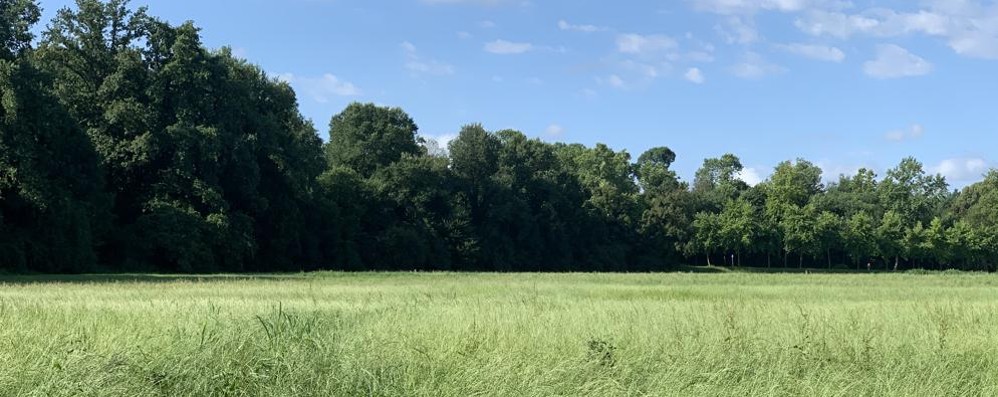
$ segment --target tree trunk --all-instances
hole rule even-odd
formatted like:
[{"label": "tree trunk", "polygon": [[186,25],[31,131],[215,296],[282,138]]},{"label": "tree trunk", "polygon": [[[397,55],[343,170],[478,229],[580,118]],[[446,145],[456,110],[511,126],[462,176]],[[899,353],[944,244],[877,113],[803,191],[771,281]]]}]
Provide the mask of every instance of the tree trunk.
[{"label": "tree trunk", "polygon": [[737,266],[740,267],[741,267],[742,263],[741,262],[741,255],[739,251],[737,254]]},{"label": "tree trunk", "polygon": [[783,258],[783,268],[788,268],[788,258],[789,252],[785,250],[782,252],[784,253]]},{"label": "tree trunk", "polygon": [[706,254],[708,268],[712,266],[710,258],[710,253]]},{"label": "tree trunk", "polygon": [[767,251],[767,268],[771,268],[771,253]]},{"label": "tree trunk", "polygon": [[803,260],[803,253],[799,254],[799,269],[801,269],[803,268],[802,264]]},{"label": "tree trunk", "polygon": [[898,268],[899,257],[897,256],[895,256],[895,260],[893,270],[894,271],[896,272]]},{"label": "tree trunk", "polygon": [[830,248],[825,252],[827,252],[828,264],[828,269],[831,269],[832,267],[831,259],[830,254]]}]

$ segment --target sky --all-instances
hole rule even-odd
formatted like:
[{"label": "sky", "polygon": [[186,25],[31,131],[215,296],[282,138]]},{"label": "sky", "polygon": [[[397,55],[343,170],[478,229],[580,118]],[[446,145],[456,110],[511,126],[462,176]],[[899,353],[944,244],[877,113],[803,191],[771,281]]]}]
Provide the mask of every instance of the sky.
[{"label": "sky", "polygon": [[[150,14],[178,24],[191,19],[202,29],[203,42],[210,48],[229,47],[276,78],[287,81],[296,89],[302,113],[313,121],[324,138],[330,117],[354,101],[401,107],[415,119],[422,135],[445,144],[467,123],[481,123],[489,130],[512,128],[542,140],[605,145],[626,150],[635,158],[648,148],[667,145],[678,154],[674,169],[688,182],[704,159],[734,152],[746,167],[741,177],[752,185],[766,178],[778,162],[802,157],[822,167],[827,181],[865,166],[882,174],[906,156],[916,156],[931,173],[942,173],[956,189],[974,181],[998,162],[998,6],[990,0],[675,0],[671,1],[519,0],[133,0],[133,5],[148,5]],[[45,23],[70,0],[40,0]]]}]

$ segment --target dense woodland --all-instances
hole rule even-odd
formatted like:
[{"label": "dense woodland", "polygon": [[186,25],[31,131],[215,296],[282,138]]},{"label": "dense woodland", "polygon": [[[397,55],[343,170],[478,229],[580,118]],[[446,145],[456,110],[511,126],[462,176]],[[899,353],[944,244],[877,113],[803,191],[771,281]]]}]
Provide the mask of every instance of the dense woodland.
[{"label": "dense woodland", "polygon": [[819,168],[803,159],[781,163],[766,182],[750,187],[736,177],[742,166],[734,154],[706,160],[691,183],[683,182],[670,167],[677,154],[661,145],[637,157],[600,145],[546,143],[512,130],[490,131],[477,124],[466,125],[445,150],[429,150],[412,119],[401,109],[357,103],[330,118],[328,143],[321,140],[314,125],[300,114],[292,87],[226,50],[206,50],[193,23],[173,26],[128,5],[127,0],[78,0],[76,8],[60,10],[37,40],[29,31],[41,14],[32,0],[0,0],[0,272],[93,272],[98,271],[237,272],[318,270],[619,271],[670,270],[681,264],[747,266],[899,269],[993,269],[998,253],[998,171],[956,193],[940,175],[928,175],[919,161],[908,157],[881,177],[866,169],[824,186]]}]

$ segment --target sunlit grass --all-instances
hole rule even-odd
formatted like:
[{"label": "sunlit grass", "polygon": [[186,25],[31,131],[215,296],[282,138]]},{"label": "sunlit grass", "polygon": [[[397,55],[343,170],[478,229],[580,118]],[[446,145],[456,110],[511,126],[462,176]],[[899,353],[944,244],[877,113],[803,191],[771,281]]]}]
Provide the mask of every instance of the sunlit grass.
[{"label": "sunlit grass", "polygon": [[61,278],[8,278],[0,288],[0,396],[299,396],[420,395],[425,396],[674,395],[871,395],[998,395],[998,277],[987,274],[876,275],[704,274],[358,274],[324,273],[306,275],[203,277],[136,276]]}]

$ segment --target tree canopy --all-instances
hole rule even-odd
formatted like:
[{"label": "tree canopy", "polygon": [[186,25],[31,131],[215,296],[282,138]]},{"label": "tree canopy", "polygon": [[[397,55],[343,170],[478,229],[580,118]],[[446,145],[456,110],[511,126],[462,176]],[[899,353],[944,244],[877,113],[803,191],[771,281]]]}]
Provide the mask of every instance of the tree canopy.
[{"label": "tree canopy", "polygon": [[867,168],[825,184],[821,168],[803,158],[779,163],[768,180],[751,187],[741,179],[742,163],[734,153],[705,160],[690,184],[671,168],[678,154],[660,143],[633,159],[630,153],[607,146],[543,142],[514,130],[491,131],[481,124],[465,124],[446,150],[419,137],[417,124],[403,109],[356,102],[330,118],[326,143],[311,122],[300,114],[292,87],[224,49],[210,50],[201,43],[201,32],[191,21],[174,26],[123,0],[77,0],[75,7],[60,9],[36,44],[32,31],[41,14],[32,0],[0,0],[0,272],[162,271],[175,272],[349,270],[624,271],[669,270],[683,264],[746,266],[811,266],[897,270],[915,268],[994,269],[998,251],[998,171],[992,171],[981,181],[955,193],[941,175],[930,175],[915,158],[906,158],[880,178]]}]

